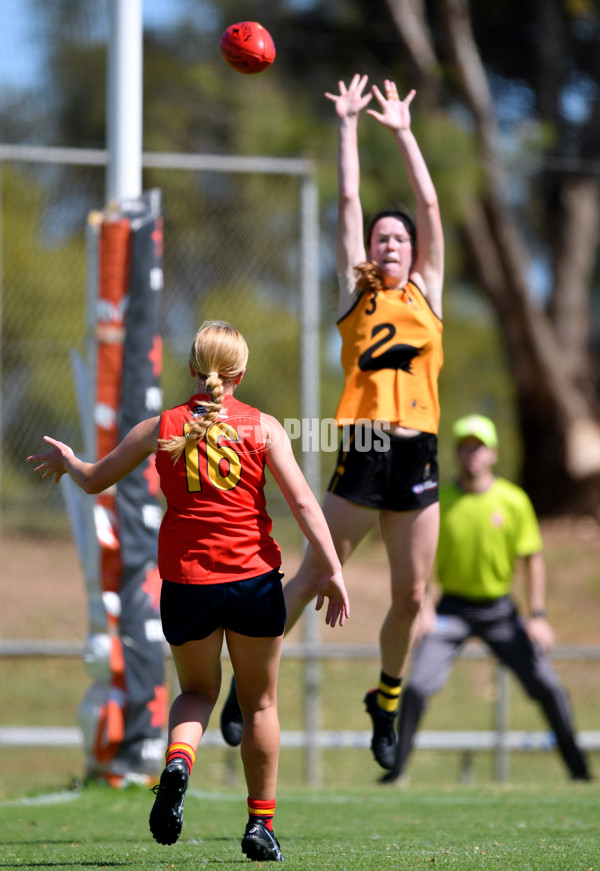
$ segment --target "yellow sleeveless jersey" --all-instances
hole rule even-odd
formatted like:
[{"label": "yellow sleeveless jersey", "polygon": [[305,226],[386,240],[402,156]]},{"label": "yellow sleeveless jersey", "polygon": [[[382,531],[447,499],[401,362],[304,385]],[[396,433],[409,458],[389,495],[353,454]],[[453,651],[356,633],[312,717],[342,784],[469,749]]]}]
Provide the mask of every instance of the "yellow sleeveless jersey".
[{"label": "yellow sleeveless jersey", "polygon": [[424,432],[437,433],[439,421],[438,376],[443,362],[442,339],[442,322],[433,312],[423,294],[411,280],[401,289],[364,292],[349,312],[337,322],[342,339],[341,360],[346,382],[335,414],[338,425],[363,419],[387,421]]}]

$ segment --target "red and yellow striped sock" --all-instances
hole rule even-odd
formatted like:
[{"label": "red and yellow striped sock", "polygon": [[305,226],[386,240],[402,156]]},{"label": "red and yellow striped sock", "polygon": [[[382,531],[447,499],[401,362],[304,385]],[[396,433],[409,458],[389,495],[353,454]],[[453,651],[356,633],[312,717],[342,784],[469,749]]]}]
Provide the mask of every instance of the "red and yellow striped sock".
[{"label": "red and yellow striped sock", "polygon": [[188,766],[190,773],[191,773],[195,760],[195,751],[189,744],[181,742],[175,742],[168,746],[166,753],[166,765],[177,758],[183,759]]},{"label": "red and yellow striped sock", "polygon": [[248,813],[250,817],[257,817],[263,820],[270,831],[273,831],[273,825],[272,823],[275,811],[276,803],[275,799],[269,801],[261,800],[254,800],[248,797]]}]

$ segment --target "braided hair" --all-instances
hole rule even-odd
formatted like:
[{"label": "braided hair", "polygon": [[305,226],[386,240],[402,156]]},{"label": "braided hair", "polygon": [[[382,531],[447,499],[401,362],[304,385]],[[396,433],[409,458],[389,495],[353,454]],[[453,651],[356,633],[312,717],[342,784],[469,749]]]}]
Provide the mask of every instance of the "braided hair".
[{"label": "braided hair", "polygon": [[165,450],[171,454],[174,464],[180,458],[188,441],[192,441],[198,443],[204,439],[209,428],[217,419],[223,404],[224,392],[224,385],[243,373],[248,359],[248,349],[245,339],[238,330],[227,322],[214,320],[204,322],[196,334],[190,350],[189,361],[191,368],[205,383],[209,401],[203,402],[203,407],[207,412],[200,417],[192,416],[186,426],[185,435],[174,435],[167,439],[159,439],[159,449]]}]

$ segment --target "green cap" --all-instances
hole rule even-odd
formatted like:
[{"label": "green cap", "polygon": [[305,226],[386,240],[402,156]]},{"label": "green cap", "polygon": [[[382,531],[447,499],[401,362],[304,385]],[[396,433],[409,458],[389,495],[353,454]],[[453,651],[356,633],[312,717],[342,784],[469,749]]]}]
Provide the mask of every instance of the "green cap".
[{"label": "green cap", "polygon": [[498,441],[496,429],[494,423],[488,418],[477,414],[473,414],[461,418],[455,422],[451,431],[455,441],[459,442],[468,437],[474,437],[480,440],[483,444],[492,449],[496,449],[498,445]]}]

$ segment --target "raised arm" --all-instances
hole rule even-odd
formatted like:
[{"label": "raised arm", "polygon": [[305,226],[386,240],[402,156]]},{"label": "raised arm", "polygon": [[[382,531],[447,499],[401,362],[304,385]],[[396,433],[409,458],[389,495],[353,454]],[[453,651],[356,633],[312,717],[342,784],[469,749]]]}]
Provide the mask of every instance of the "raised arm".
[{"label": "raised arm", "polygon": [[338,144],[338,221],[337,244],[337,264],[339,291],[338,317],[343,316],[354,303],[356,278],[354,271],[355,266],[366,259],[363,234],[363,216],[359,193],[360,175],[358,145],[358,114],[372,99],[372,93],[363,94],[367,81],[367,77],[356,74],[347,88],[344,82],[339,82],[339,94],[325,93],[326,97],[334,102],[339,121]]},{"label": "raised arm", "polygon": [[334,627],[338,619],[341,627],[349,616],[350,612],[348,597],[342,575],[341,566],[324,516],[319,504],[307,483],[295,459],[289,438],[281,424],[274,418],[268,415],[262,414],[261,419],[267,443],[266,462],[302,531],[312,546],[322,565],[322,575],[317,596],[316,610],[321,610],[325,598],[329,599],[325,622]]},{"label": "raised arm", "polygon": [[28,456],[27,462],[40,464],[33,471],[44,479],[53,477],[57,484],[63,474],[68,474],[75,483],[88,494],[96,494],[115,484],[135,468],[156,450],[159,431],[160,417],[156,416],[143,421],[136,425],[110,453],[95,463],[86,462],[77,458],[69,446],[48,436],[44,436],[44,440],[55,448],[51,452]]},{"label": "raised arm", "polygon": [[371,90],[380,106],[380,111],[370,109],[366,112],[393,132],[416,203],[417,252],[411,270],[411,276],[423,291],[436,314],[441,318],[441,307],[444,267],[444,239],[437,195],[428,169],[416,139],[411,129],[410,106],[416,93],[413,89],[404,100],[400,100],[395,83],[385,80],[385,95],[374,85]]}]

